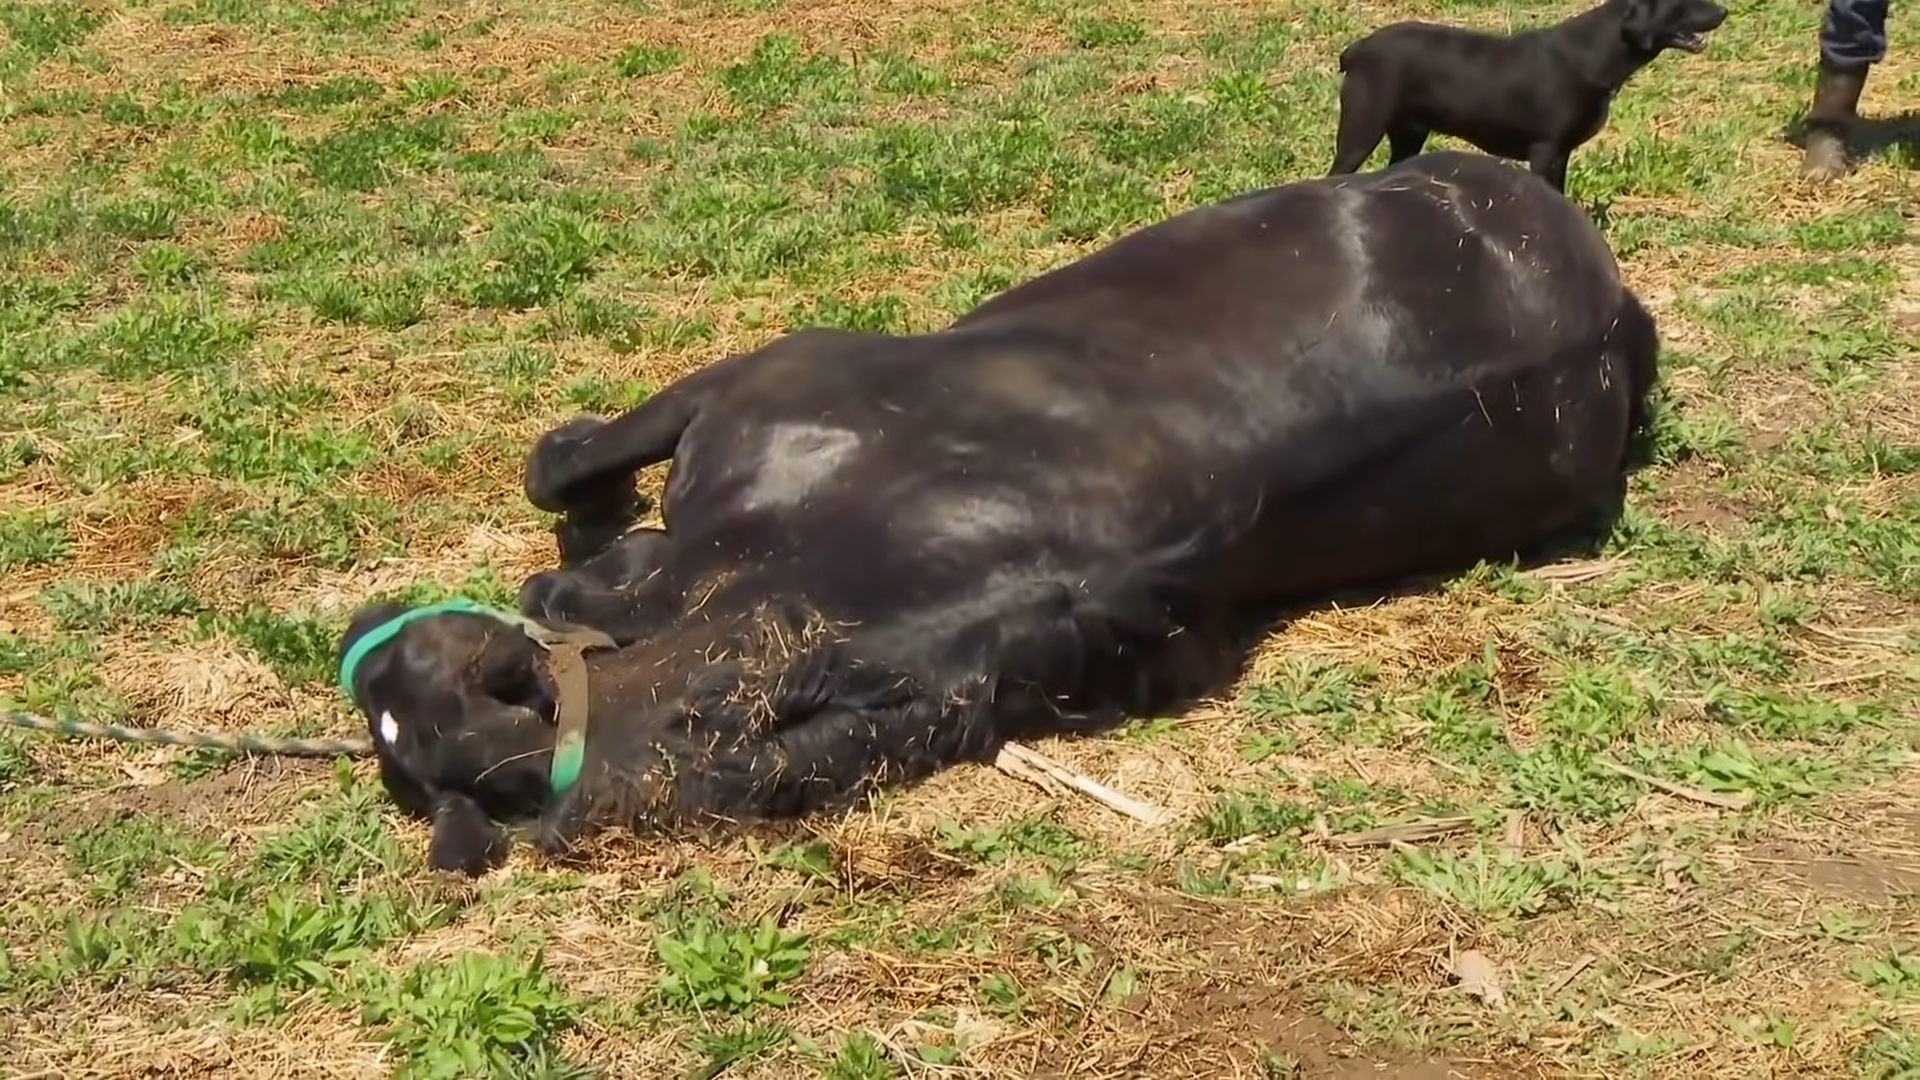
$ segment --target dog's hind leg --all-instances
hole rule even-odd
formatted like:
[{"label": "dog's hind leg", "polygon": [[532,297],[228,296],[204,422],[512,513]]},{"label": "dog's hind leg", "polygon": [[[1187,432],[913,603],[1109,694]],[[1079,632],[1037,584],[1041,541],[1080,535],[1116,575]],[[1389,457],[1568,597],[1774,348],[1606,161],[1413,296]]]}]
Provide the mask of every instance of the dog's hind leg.
[{"label": "dog's hind leg", "polygon": [[1430,134],[1428,130],[1417,125],[1407,124],[1396,124],[1388,129],[1387,134],[1389,142],[1389,166],[1418,155],[1423,149]]},{"label": "dog's hind leg", "polygon": [[1393,87],[1374,85],[1374,77],[1349,72],[1342,83],[1335,156],[1328,175],[1350,174],[1358,171],[1386,134],[1394,98]]}]

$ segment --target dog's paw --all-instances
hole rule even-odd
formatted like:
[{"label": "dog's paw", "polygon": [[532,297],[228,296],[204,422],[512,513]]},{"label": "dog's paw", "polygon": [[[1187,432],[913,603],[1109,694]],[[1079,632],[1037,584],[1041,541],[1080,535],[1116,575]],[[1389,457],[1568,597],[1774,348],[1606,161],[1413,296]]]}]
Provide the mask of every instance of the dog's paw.
[{"label": "dog's paw", "polygon": [[583,414],[574,417],[548,431],[537,439],[527,458],[524,474],[524,488],[529,501],[537,508],[551,512],[565,512],[575,509],[581,502],[582,493],[575,490],[580,479],[577,455],[580,445],[607,425],[607,421],[595,415]]}]

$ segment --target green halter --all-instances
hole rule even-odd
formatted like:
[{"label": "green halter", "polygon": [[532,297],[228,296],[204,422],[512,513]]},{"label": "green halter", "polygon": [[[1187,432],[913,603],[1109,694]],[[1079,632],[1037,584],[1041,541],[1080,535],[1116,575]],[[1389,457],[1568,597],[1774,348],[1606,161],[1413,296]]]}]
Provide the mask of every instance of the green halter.
[{"label": "green halter", "polygon": [[339,671],[339,686],[350,699],[353,694],[353,685],[359,667],[373,651],[389,643],[406,625],[424,618],[451,613],[465,613],[478,614],[499,618],[505,613],[463,598],[457,598],[408,610],[376,626],[361,636],[343,656]]},{"label": "green halter", "polygon": [[[558,734],[550,768],[550,789],[557,795],[575,784],[583,766],[586,729],[583,694],[585,670],[579,653],[591,648],[613,647],[615,643],[601,632],[583,628],[560,632],[527,617],[459,598],[407,610],[364,633],[342,657],[338,684],[351,701],[357,669],[373,651],[391,642],[406,625],[426,617],[454,613],[483,615],[516,627],[554,656],[557,668],[564,662],[567,672],[555,671],[556,682],[561,684],[558,704]],[[556,654],[555,646],[572,646]]]}]

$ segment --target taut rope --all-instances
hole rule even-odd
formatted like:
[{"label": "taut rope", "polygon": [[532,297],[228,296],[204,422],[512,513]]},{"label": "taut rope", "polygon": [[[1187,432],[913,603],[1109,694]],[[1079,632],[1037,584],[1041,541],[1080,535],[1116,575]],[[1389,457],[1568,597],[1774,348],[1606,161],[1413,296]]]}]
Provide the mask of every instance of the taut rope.
[{"label": "taut rope", "polygon": [[8,711],[0,715],[7,726],[43,732],[69,738],[97,738],[139,744],[214,749],[243,754],[302,757],[367,757],[374,752],[368,739],[280,738],[219,732],[183,731],[100,723],[78,720],[53,719],[20,712]]}]

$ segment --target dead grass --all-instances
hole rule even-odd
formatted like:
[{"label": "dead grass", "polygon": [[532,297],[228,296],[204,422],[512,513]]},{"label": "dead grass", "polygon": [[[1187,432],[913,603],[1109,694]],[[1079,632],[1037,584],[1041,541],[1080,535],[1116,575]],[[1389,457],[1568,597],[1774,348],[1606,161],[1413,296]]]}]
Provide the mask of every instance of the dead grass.
[{"label": "dead grass", "polygon": [[51,1076],[105,1080],[160,1076],[207,1080],[235,1076],[270,1078],[318,1077],[363,1080],[391,1076],[392,1069],[380,1044],[370,1041],[353,1016],[330,1010],[320,1003],[303,1003],[298,1021],[238,1028],[226,1022],[177,1024],[178,1012],[188,1002],[180,996],[121,994],[102,999],[73,1001],[74,1011],[36,1017],[15,1033],[16,1065],[31,1070],[18,1075],[30,1077]]}]

